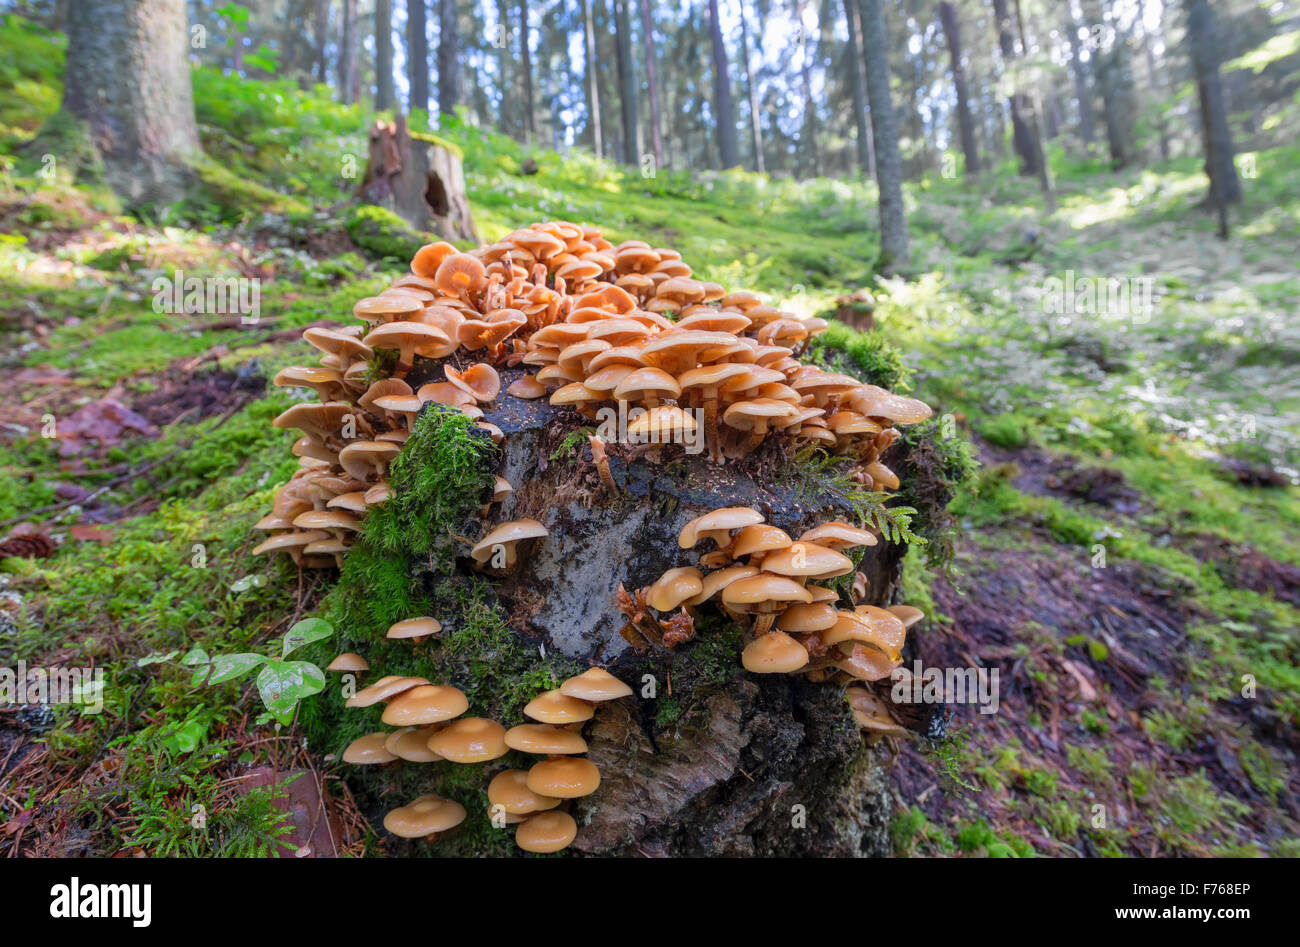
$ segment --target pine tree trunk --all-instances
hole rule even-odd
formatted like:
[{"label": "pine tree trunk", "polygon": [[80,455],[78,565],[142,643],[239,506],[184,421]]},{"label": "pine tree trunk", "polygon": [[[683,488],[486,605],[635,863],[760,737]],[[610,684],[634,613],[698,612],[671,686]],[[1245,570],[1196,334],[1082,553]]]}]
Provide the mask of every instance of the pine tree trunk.
[{"label": "pine tree trunk", "polygon": [[804,101],[803,105],[804,119],[802,149],[806,157],[806,165],[809,176],[815,177],[821,174],[821,162],[817,139],[817,113],[813,96],[811,76],[811,45],[809,36],[802,19],[803,4],[799,3],[795,6],[801,53],[801,82]]},{"label": "pine tree trunk", "polygon": [[622,155],[624,163],[631,166],[639,163],[640,153],[637,113],[637,88],[632,57],[632,46],[628,0],[614,0],[616,39],[616,56],[619,85],[620,110],[622,122]]},{"label": "pine tree trunk", "polygon": [[1205,154],[1205,169],[1210,181],[1210,200],[1219,214],[1221,236],[1226,239],[1228,235],[1227,206],[1242,201],[1242,192],[1234,161],[1234,148],[1227,119],[1219,67],[1219,58],[1215,39],[1213,14],[1207,0],[1185,0],[1188,36],[1198,92]]},{"label": "pine tree trunk", "polygon": [[[1035,164],[1046,209],[1049,214],[1056,210],[1056,201],[1054,181],[1043,143],[1046,137],[1043,122],[1043,107],[1036,87],[1027,96],[1030,109],[1029,118],[1032,135],[1032,145]],[[1022,50],[1031,49],[1026,36],[1020,0],[1014,0],[1016,21]]]},{"label": "pine tree trunk", "polygon": [[522,122],[525,142],[531,145],[535,132],[532,72],[528,7],[527,0],[520,0],[519,9],[521,36],[521,67],[523,78]]},{"label": "pine tree trunk", "polygon": [[328,31],[330,8],[330,0],[315,0],[313,35],[314,33],[315,76],[318,83],[326,83],[328,76],[328,61],[326,49],[328,41]]},{"label": "pine tree trunk", "polygon": [[859,38],[857,5],[856,0],[844,0],[848,38],[848,54],[846,58],[851,74],[856,134],[856,149],[860,173],[868,177],[874,177],[874,171],[870,128],[868,119],[866,87],[862,61],[862,46]]},{"label": "pine tree trunk", "polygon": [[1090,86],[1088,80],[1088,68],[1082,58],[1082,47],[1078,34],[1079,26],[1071,11],[1064,28],[1071,48],[1071,69],[1073,77],[1075,93],[1079,108],[1080,136],[1087,152],[1091,152],[1096,135]]},{"label": "pine tree trunk", "polygon": [[710,30],[711,37],[714,96],[718,142],[721,165],[724,169],[734,167],[740,164],[738,150],[737,135],[728,68],[727,57],[719,20],[717,0],[709,0]]},{"label": "pine tree trunk", "polygon": [[658,97],[652,18],[650,8],[650,0],[641,0],[640,4],[643,26],[652,135],[653,154],[656,169],[662,165],[663,157],[660,125],[661,121]]},{"label": "pine tree trunk", "polygon": [[598,85],[596,52],[593,17],[592,0],[583,0],[585,36],[586,68],[586,76],[588,88],[588,111],[589,125],[591,129],[594,153],[600,158],[604,154],[600,103]]},{"label": "pine tree trunk", "polygon": [[957,102],[960,139],[965,160],[965,174],[970,177],[978,176],[980,170],[975,137],[974,123],[969,104],[969,96],[962,56],[962,51],[956,10],[951,2],[940,2],[939,7],[939,16],[948,46]]},{"label": "pine tree trunk", "polygon": [[410,90],[410,111],[420,110],[427,113],[429,109],[430,88],[429,67],[429,50],[427,32],[427,0],[407,0],[408,26],[408,74]]},{"label": "pine tree trunk", "polygon": [[[1024,176],[1035,176],[1038,172],[1034,136],[1029,111],[1030,107],[1028,97],[1017,87],[1012,92],[1009,99],[1012,121],[1013,145],[1020,163],[1019,173]],[[1005,70],[1014,71],[1017,58],[1012,22],[1007,10],[1006,0],[993,0],[999,45]]]},{"label": "pine tree trunk", "polygon": [[497,0],[497,9],[499,32],[497,39],[500,101],[498,112],[498,130],[512,138],[515,134],[511,112],[512,91],[509,76],[509,65],[511,57],[508,5],[507,0]]},{"label": "pine tree trunk", "polygon": [[393,67],[392,18],[392,0],[375,0],[375,40],[376,54],[375,58],[376,80],[375,108],[378,112],[394,108],[395,103],[395,91]]},{"label": "pine tree trunk", "polygon": [[909,260],[908,231],[902,192],[902,166],[899,150],[897,121],[892,102],[888,56],[889,44],[881,7],[881,0],[861,0],[860,9],[866,80],[871,109],[879,196],[879,212],[881,231],[881,249],[877,267],[883,274],[893,274]]},{"label": "pine tree trunk", "polygon": [[339,51],[338,77],[340,100],[345,106],[354,102],[355,75],[357,66],[357,0],[343,0],[340,44]]},{"label": "pine tree trunk", "polygon": [[[70,122],[80,125],[102,164],[105,181],[131,208],[147,204],[169,204],[183,199],[193,176],[188,163],[200,154],[188,58],[189,41],[185,0],[84,0],[69,7],[66,19],[68,41],[61,110],[38,139],[54,142],[55,129]],[[63,157],[55,144],[49,145],[56,159]]]},{"label": "pine tree trunk", "polygon": [[[1163,83],[1157,70],[1154,51],[1152,47],[1151,37],[1145,24],[1145,3],[1141,0],[1137,0],[1137,19],[1142,25],[1142,46],[1148,74],[1149,88],[1158,95],[1163,92]],[[1168,123],[1161,102],[1157,102],[1155,118],[1157,129],[1161,159],[1165,161],[1169,160],[1171,153]]]},{"label": "pine tree trunk", "polygon": [[456,107],[460,104],[461,92],[459,65],[459,39],[456,0],[439,0],[439,46],[437,55],[438,71],[438,102],[440,115],[454,115]]},{"label": "pine tree trunk", "polygon": [[758,94],[750,63],[748,24],[744,0],[738,0],[740,9],[740,22],[742,34],[742,59],[744,67],[750,111],[750,125],[751,145],[754,157],[754,170],[759,173],[765,173]]}]

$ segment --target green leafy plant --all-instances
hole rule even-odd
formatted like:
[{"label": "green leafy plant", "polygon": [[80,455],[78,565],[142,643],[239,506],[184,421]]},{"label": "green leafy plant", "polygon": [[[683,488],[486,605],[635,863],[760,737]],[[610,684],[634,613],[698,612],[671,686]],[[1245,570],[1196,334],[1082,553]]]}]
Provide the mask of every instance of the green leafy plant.
[{"label": "green leafy plant", "polygon": [[[308,661],[288,660],[290,654],[302,646],[331,637],[334,633],[333,627],[323,619],[309,618],[298,622],[283,636],[279,659],[252,652],[211,656],[202,648],[193,648],[180,658],[180,664],[194,669],[191,681],[194,685],[215,685],[239,679],[255,669],[259,669],[256,682],[260,698],[272,718],[285,726],[291,723],[301,700],[320,692],[325,686],[324,673],[318,666]],[[152,655],[139,659],[139,666],[173,661],[178,652],[174,651],[164,655]],[[198,738],[184,727],[176,734],[179,741],[178,748]],[[187,722],[190,731],[198,729],[200,737],[207,725]]]}]

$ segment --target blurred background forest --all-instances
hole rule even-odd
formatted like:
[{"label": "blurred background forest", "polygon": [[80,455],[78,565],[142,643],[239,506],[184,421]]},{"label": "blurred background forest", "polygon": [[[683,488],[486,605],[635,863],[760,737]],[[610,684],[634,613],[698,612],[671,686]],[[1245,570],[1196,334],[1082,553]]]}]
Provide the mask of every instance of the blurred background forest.
[{"label": "blurred background forest", "polygon": [[[193,689],[186,675],[138,659],[199,644],[214,652],[259,647],[329,591],[327,581],[251,557],[252,526],[295,467],[285,434],[268,423],[294,400],[269,380],[304,357],[303,327],[335,319],[403,271],[431,228],[359,199],[375,123],[405,116],[413,133],[461,162],[478,245],[539,219],[571,219],[679,250],[701,278],[759,292],[787,310],[834,319],[828,344],[865,359],[890,346],[903,389],[929,402],[962,443],[946,548],[906,559],[906,599],[928,613],[917,637],[927,663],[1003,667],[1003,708],[992,718],[961,710],[945,740],[903,744],[891,770],[897,854],[1045,855],[1300,854],[1300,745],[1300,274],[1300,5],[1256,0],[675,0],[479,0],[151,0],[0,0],[0,504],[0,662],[96,663],[113,669],[102,715],[0,711],[0,854],[258,854],[286,833],[271,792],[234,788],[247,766],[314,766],[286,735],[272,736],[239,686]],[[183,275],[254,280],[261,295],[254,325],[232,313],[158,314],[153,280]],[[1053,306],[1053,288],[1076,278],[1154,287],[1150,309]],[[207,805],[218,830],[198,838],[186,826],[192,803]],[[187,568],[195,542],[205,545],[206,568]]]}]

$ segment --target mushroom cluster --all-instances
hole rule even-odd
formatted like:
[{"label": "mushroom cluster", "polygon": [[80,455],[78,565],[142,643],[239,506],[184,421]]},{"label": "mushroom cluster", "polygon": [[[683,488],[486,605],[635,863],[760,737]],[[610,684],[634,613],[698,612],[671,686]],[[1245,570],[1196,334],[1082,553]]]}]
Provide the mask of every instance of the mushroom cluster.
[{"label": "mushroom cluster", "polygon": [[576,837],[577,823],[561,806],[569,800],[592,794],[601,783],[598,767],[578,754],[587,752],[587,743],[580,733],[584,723],[592,718],[599,703],[632,695],[631,688],[608,672],[594,667],[564,681],[558,689],[544,692],[525,706],[523,714],[535,722],[515,726],[505,733],[506,744],[513,750],[545,757],[527,770],[508,769],[496,774],[487,788],[491,815],[504,817],[506,824],[517,824],[515,840],[519,848],[534,853],[552,853],[567,847]]},{"label": "mushroom cluster", "polygon": [[[859,603],[851,609],[838,608],[839,593],[821,583],[854,572],[854,563],[843,550],[877,544],[876,534],[839,520],[825,522],[793,539],[783,530],[766,523],[762,514],[748,506],[715,509],[687,523],[678,535],[682,549],[713,545],[700,556],[699,565],[669,569],[638,597],[648,608],[664,614],[680,609],[679,619],[693,621],[693,610],[713,600],[736,621],[751,622],[752,637],[742,652],[742,666],[751,673],[803,673],[815,680],[871,682],[886,678],[899,666],[907,630],[924,616],[920,610],[903,604],[885,608]],[[882,708],[850,695],[851,707],[864,728],[882,730],[893,721]],[[866,595],[866,577],[859,571],[853,581],[853,601],[858,602]],[[644,637],[654,637],[641,614],[628,623]],[[875,720],[881,725],[870,728],[865,720]]]},{"label": "mushroom cluster", "polygon": [[[465,694],[455,687],[432,684],[421,676],[386,675],[347,699],[346,707],[386,706],[380,720],[398,729],[369,733],[351,742],[342,755],[343,762],[356,765],[383,764],[401,760],[418,763],[445,761],[469,765],[497,760],[511,750],[543,757],[528,770],[506,769],[496,774],[488,784],[489,817],[516,826],[515,843],[526,852],[551,853],[567,847],[577,835],[577,822],[560,806],[597,790],[601,777],[595,765],[580,756],[588,751],[581,731],[600,703],[632,695],[631,688],[605,670],[595,667],[565,680],[558,689],[542,693],[525,706],[522,713],[532,721],[509,729],[488,718],[462,716],[470,707]],[[466,819],[468,813],[459,803],[429,793],[387,813],[383,826],[397,836],[434,841]],[[421,640],[442,630],[440,623],[430,617],[399,620],[390,628],[387,638]],[[333,671],[365,671],[370,666],[359,654],[343,653],[327,667]]]},{"label": "mushroom cluster", "polygon": [[[483,408],[501,397],[500,365],[534,368],[506,388],[512,398],[540,398],[593,416],[603,403],[626,410],[628,439],[659,444],[697,433],[696,412],[704,421],[704,444],[713,462],[747,453],[775,433],[855,457],[857,480],[877,489],[896,489],[899,480],[878,458],[898,436],[898,426],[921,422],[932,413],[924,403],[800,361],[796,357],[827,322],[780,311],[746,290],[728,293],[717,283],[695,279],[678,252],[631,239],[615,246],[597,228],[553,220],[515,231],[502,240],[465,253],[442,241],[417,251],[408,274],[353,307],[361,325],[313,326],[302,337],[321,354],[318,366],[284,368],[273,380],[279,386],[311,389],[320,401],[294,405],[274,420],[275,426],[301,432],[293,448],[301,467],[275,497],[272,511],[256,525],[271,534],[254,552],[285,552],[303,568],[340,565],[367,509],[388,500],[387,472],[424,405],[433,402],[461,410],[499,442],[503,433],[483,417]],[[443,378],[413,388],[408,379],[418,360],[440,363]],[[499,501],[513,488],[502,480],[493,495]],[[601,466],[602,481],[611,486],[606,460]]]}]

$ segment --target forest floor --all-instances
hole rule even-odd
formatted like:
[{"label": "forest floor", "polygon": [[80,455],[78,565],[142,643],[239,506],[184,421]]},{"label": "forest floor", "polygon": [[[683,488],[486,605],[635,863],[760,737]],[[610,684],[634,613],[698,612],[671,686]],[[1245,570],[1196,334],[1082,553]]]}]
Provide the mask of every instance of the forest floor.
[{"label": "forest floor", "polygon": [[[874,191],[855,182],[664,172],[651,180],[585,156],[537,152],[538,174],[522,174],[523,147],[487,132],[455,126],[439,131],[463,150],[473,209],[485,240],[538,219],[596,222],[612,237],[676,247],[699,274],[807,314],[835,308],[837,297],[869,287],[874,300],[844,317],[882,334],[906,354],[917,395],[974,445],[982,467],[951,504],[961,526],[951,570],[930,570],[915,553],[906,560],[905,598],[930,616],[914,632],[926,666],[998,666],[1002,695],[996,715],[958,708],[945,741],[896,746],[894,847],[899,854],[1047,855],[1298,854],[1300,669],[1300,283],[1293,256],[1300,239],[1300,148],[1259,151],[1231,241],[1220,242],[1200,206],[1205,182],[1193,158],[1117,173],[1057,154],[1061,210],[1045,218],[1034,185],[1003,168],[976,182],[931,179],[907,190],[915,259],[906,279],[875,281]],[[12,19],[0,27],[0,45],[22,46],[17,75],[0,75],[0,366],[0,553],[0,663],[106,667],[102,713],[0,709],[0,854],[247,854],[270,851],[283,831],[282,802],[248,773],[311,772],[309,799],[324,782],[337,802],[335,850],[360,852],[364,833],[341,780],[283,730],[265,724],[247,687],[191,688],[188,673],[140,659],[201,645],[212,653],[261,648],[306,611],[328,580],[251,556],[254,523],[296,465],[272,419],[294,400],[268,379],[308,355],[298,333],[312,322],[338,320],[405,267],[398,254],[348,226],[349,158],[364,161],[365,114],[288,87],[196,72],[196,102],[209,156],[202,195],[176,220],[126,218],[102,190],[38,176],[40,157],[16,153],[58,104],[59,47]],[[260,320],[156,312],[153,280],[179,271],[261,278]],[[1151,277],[1156,297],[1151,312],[1052,312],[1051,289],[1071,271],[1077,279]],[[208,830],[192,831],[193,806],[206,807]]]}]

